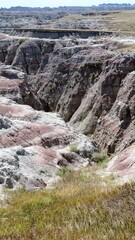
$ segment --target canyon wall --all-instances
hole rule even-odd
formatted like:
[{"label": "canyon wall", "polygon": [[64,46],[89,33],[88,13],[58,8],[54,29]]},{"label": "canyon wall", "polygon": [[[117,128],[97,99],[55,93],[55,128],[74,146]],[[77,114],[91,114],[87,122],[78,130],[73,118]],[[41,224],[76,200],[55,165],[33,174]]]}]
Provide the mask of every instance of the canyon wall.
[{"label": "canyon wall", "polygon": [[22,39],[15,43],[10,45],[7,49],[7,53],[5,53],[5,61],[3,56],[1,60],[6,64],[10,64],[14,67],[17,67],[25,72],[27,76],[24,84],[22,88],[22,93],[27,84],[28,91],[23,93],[23,99],[25,103],[29,104],[36,109],[41,109],[47,112],[58,112],[63,119],[73,125],[79,131],[91,137],[97,142],[101,149],[106,149],[109,154],[122,150],[134,142],[134,107],[135,53],[118,53],[118,49],[122,47],[122,43],[105,40],[107,41],[73,39],[65,39],[56,40],[32,40]]}]

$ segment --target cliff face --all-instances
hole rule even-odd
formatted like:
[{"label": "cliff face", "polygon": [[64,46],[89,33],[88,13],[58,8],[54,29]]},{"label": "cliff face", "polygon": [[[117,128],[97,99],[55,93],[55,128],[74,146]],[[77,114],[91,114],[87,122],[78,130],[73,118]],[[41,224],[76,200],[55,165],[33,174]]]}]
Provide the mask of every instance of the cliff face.
[{"label": "cliff face", "polygon": [[30,40],[24,39],[15,44],[11,44],[7,50],[7,54],[5,58],[5,63],[21,69],[27,73],[26,81],[22,83],[23,101],[37,109],[42,109],[48,112],[53,111],[58,112],[65,121],[70,123],[79,131],[88,135],[92,135],[92,137],[99,145],[102,149],[106,149],[110,154],[123,149],[127,146],[134,142],[134,136],[132,126],[134,123],[134,86],[135,54],[118,54],[117,51],[122,44],[119,41],[115,42],[107,40],[98,41],[90,40],[78,40],[74,38],[70,39],[61,39],[56,41],[40,40]]},{"label": "cliff face", "polygon": [[[27,37],[38,38],[43,39],[41,38],[52,39],[59,39],[64,37],[76,36],[84,39],[88,39],[90,37],[98,36],[98,38],[101,34],[104,35],[111,35],[112,33],[111,31],[107,30],[102,31],[99,27],[103,27],[99,20],[96,20],[94,23],[94,28],[93,26],[93,22],[91,19],[84,27],[84,29],[80,30],[81,29],[83,24],[81,22],[83,21],[77,21],[76,26],[72,25],[73,24],[72,20],[67,21],[66,19],[64,22],[64,20],[60,23],[57,22],[54,24],[54,28],[52,29],[46,29],[45,30],[46,26],[43,26],[43,28],[34,28],[36,29],[28,28],[17,28],[12,30],[11,34],[15,36],[20,36]],[[96,29],[96,24],[99,30],[89,30],[92,29]],[[59,27],[55,27],[55,25],[57,26],[62,25],[63,23],[63,26]]]},{"label": "cliff face", "polygon": [[[135,54],[129,55],[119,55],[112,58],[104,62],[104,67],[102,72],[99,78],[97,83],[93,85],[91,89],[90,88],[86,96],[83,100],[80,106],[76,112],[72,117],[70,121],[74,125],[85,134],[93,134],[93,137],[96,141],[103,149],[107,149],[109,153],[113,153],[122,149],[134,142],[134,138],[132,126],[134,123],[134,84]],[[81,119],[84,113],[85,118]]]}]

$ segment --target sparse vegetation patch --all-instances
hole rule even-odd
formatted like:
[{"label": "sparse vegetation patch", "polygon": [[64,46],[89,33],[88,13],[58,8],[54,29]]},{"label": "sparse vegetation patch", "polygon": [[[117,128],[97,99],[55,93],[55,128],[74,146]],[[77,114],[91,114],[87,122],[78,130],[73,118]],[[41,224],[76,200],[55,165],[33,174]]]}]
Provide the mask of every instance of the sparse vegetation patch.
[{"label": "sparse vegetation patch", "polygon": [[54,189],[38,191],[39,192],[29,192],[22,190],[15,192],[7,202],[4,208],[0,207],[0,239],[8,239],[27,240],[31,239],[54,240],[62,240],[72,239],[76,240],[89,239],[96,239],[100,240],[102,239],[119,240],[123,239],[126,240],[133,239],[135,230],[135,217],[134,213],[135,209],[135,184],[126,184],[122,186],[115,186],[114,181],[113,183],[114,178],[109,178],[109,180],[102,178],[95,173],[93,173],[93,168],[78,172],[69,171],[64,174],[61,180]]}]

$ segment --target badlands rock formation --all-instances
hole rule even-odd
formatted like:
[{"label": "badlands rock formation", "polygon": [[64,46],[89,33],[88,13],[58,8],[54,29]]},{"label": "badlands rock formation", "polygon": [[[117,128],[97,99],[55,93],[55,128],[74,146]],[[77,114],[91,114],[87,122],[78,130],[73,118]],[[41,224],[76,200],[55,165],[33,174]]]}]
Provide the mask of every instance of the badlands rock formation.
[{"label": "badlands rock formation", "polygon": [[119,40],[115,41],[107,39],[102,40],[81,40],[73,38],[74,39],[62,39],[53,41],[47,40],[31,40],[25,39],[19,40],[19,46],[17,42],[10,45],[7,49],[7,54],[5,58],[5,63],[19,68],[25,72],[28,76],[22,87],[24,102],[39,110],[40,109],[50,112],[54,111],[59,113],[62,118],[74,126],[78,131],[90,136],[95,140],[102,149],[106,149],[109,154],[120,151],[134,142],[134,138],[132,126],[134,125],[134,87],[135,53],[130,53],[126,54],[118,53],[118,49],[122,48],[123,44]]},{"label": "badlands rock formation", "polygon": [[[58,170],[66,166],[76,169],[87,166],[91,161],[92,153],[98,149],[90,142],[88,138],[81,134],[76,133],[71,127],[62,120],[58,114],[35,110],[31,107],[27,105],[24,105],[24,101],[29,93],[30,90],[27,87],[26,82],[27,75],[14,67],[1,64],[0,69],[0,148],[0,189],[4,187],[11,189],[21,187],[28,189],[45,188],[43,187],[50,186],[58,177]],[[72,153],[72,144],[76,148]],[[24,91],[23,86],[25,89],[25,99],[24,96]]]},{"label": "badlands rock formation", "polygon": [[[111,40],[107,38],[82,40],[77,38],[55,40],[16,38],[11,37],[5,40],[1,38],[0,45],[0,50],[3,54],[1,58],[0,73],[0,128],[1,136],[0,134],[1,183],[9,187],[19,186],[23,186],[27,188],[44,187],[57,177],[56,175],[57,169],[63,166],[71,165],[75,168],[86,165],[90,162],[93,151],[97,150],[95,143],[96,142],[101,150],[106,150],[109,155],[120,152],[129,146],[134,144],[135,138],[134,130],[135,116],[134,112],[135,106],[134,95],[135,73],[135,53],[124,54],[117,51],[125,45],[119,39]],[[75,145],[76,153],[71,152],[70,145]],[[84,136],[80,132],[93,138],[93,143],[90,142],[88,137]],[[71,125],[75,128],[77,132],[72,129]]]}]

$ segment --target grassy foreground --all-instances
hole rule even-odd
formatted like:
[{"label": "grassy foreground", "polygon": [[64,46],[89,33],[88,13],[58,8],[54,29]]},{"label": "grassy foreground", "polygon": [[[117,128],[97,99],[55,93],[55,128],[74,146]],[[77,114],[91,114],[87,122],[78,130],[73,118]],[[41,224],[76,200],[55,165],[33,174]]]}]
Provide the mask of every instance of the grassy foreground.
[{"label": "grassy foreground", "polygon": [[102,178],[91,172],[93,171],[88,169],[84,175],[84,171],[75,172],[69,171],[65,171],[62,181],[53,189],[34,192],[27,192],[23,190],[15,192],[9,200],[7,200],[6,206],[0,208],[0,239],[7,240],[62,240],[100,240],[104,239],[109,240],[126,240],[135,239],[135,184],[126,184],[122,186],[115,186],[112,175],[111,177]]}]

